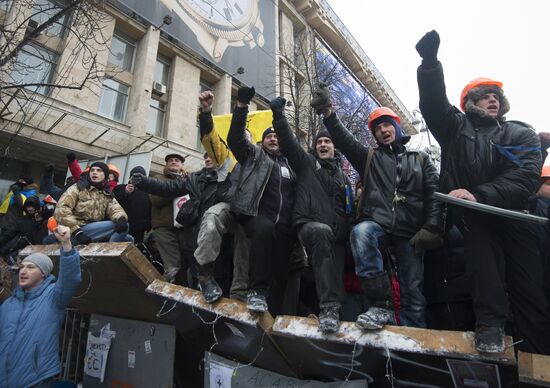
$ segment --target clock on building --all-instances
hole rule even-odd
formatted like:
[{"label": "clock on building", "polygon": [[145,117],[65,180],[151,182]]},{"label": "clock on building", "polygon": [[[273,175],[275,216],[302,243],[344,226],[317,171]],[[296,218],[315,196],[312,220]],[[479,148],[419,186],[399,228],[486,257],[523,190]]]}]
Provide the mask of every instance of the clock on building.
[{"label": "clock on building", "polygon": [[264,45],[263,26],[260,16],[258,0],[161,0],[161,2],[174,12],[195,33],[198,43],[205,49],[215,62],[219,62],[222,58],[228,46],[238,47],[247,45],[251,48]]}]

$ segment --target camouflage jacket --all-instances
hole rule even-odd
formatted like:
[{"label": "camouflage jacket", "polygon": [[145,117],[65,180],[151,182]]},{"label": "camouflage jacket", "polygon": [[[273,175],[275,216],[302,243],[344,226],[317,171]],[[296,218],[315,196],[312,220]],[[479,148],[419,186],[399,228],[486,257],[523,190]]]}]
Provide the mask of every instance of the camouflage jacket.
[{"label": "camouflage jacket", "polygon": [[128,219],[127,215],[121,206],[110,192],[103,191],[91,186],[85,188],[79,189],[78,185],[74,184],[62,195],[55,210],[54,217],[59,224],[69,227],[72,232],[87,223],[106,220],[115,220],[121,217]]}]

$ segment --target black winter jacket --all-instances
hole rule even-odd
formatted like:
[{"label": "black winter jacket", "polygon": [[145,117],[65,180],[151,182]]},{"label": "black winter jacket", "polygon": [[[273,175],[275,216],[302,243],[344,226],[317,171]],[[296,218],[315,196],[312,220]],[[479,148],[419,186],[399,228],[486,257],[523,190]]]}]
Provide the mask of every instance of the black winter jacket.
[{"label": "black winter jacket", "polygon": [[[276,200],[270,201],[270,205],[277,201],[279,211],[274,218],[275,223],[280,218],[282,223],[290,220],[294,197],[293,183],[294,175],[286,159],[282,156],[270,155],[261,147],[250,143],[245,137],[245,131],[248,108],[235,107],[233,114],[231,124],[227,138],[229,147],[240,164],[239,180],[231,204],[231,210],[238,214],[249,216],[257,216],[260,211],[260,203],[267,187],[279,184],[285,187],[277,192],[270,192]],[[290,176],[289,182],[283,181],[282,171],[286,168]],[[275,165],[279,174],[272,174]],[[262,209],[271,214],[273,209]],[[273,179],[272,175],[278,175]],[[273,215],[268,213],[268,217]]]},{"label": "black winter jacket", "polygon": [[[40,206],[40,200],[35,196],[31,196],[26,200],[26,204],[32,203],[38,213],[38,216],[27,214],[16,218],[13,224],[4,232],[0,234],[0,254],[6,255],[11,251],[19,250],[30,244],[42,244],[43,239],[47,236],[47,221],[53,214],[53,210]],[[18,241],[9,242],[18,237]]]},{"label": "black winter jacket", "polygon": [[198,213],[200,215],[193,225],[184,228],[180,236],[182,240],[180,248],[190,252],[196,250],[198,233],[200,226],[200,221],[206,210],[218,202],[217,189],[218,186],[216,170],[204,168],[196,172],[192,173],[187,177],[180,179],[160,181],[149,177],[144,177],[143,181],[137,187],[146,192],[162,197],[167,197],[174,198],[188,194],[192,198],[200,198]]},{"label": "black winter jacket", "polygon": [[128,216],[129,230],[129,234],[134,237],[136,243],[143,242],[144,232],[151,229],[151,209],[152,207],[149,195],[140,189],[135,188],[133,192],[129,194],[125,191],[126,184],[118,184],[113,190],[113,194],[115,198],[123,208]]},{"label": "black winter jacket", "polygon": [[[429,129],[440,144],[442,150],[441,191],[447,193],[454,189],[462,188],[471,192],[479,202],[507,209],[527,209],[527,198],[538,189],[541,161],[540,142],[536,133],[525,124],[513,121],[499,123],[497,120],[471,113],[463,114],[447,100],[442,66],[439,62],[432,68],[419,67],[417,73],[420,97],[420,108]],[[499,151],[500,146],[524,147],[508,150],[518,158],[515,162],[504,156],[503,151]]]},{"label": "black winter jacket", "polygon": [[[273,121],[273,127],[277,134],[281,151],[288,159],[290,165],[296,174],[295,201],[293,215],[294,223],[298,225],[313,221],[323,223],[330,226],[339,243],[345,243],[348,238],[349,227],[348,220],[349,214],[346,214],[346,192],[351,193],[349,180],[343,172],[336,160],[322,160],[304,150],[300,145],[293,134],[286,118],[282,117],[281,119]],[[350,206],[354,201],[349,197]],[[353,214],[350,207],[349,213]]]},{"label": "black winter jacket", "polygon": [[[360,207],[358,221],[371,220],[376,222],[387,232],[400,237],[410,238],[425,225],[439,228],[443,228],[443,213],[440,205],[433,196],[438,184],[438,174],[436,169],[427,154],[417,151],[407,151],[403,145],[392,147],[382,146],[375,149],[367,178],[367,182],[363,182],[364,192]],[[331,134],[335,146],[340,149],[363,179],[364,175],[368,152],[368,147],[358,141],[346,130],[334,112],[324,119],[324,123]],[[409,137],[402,137],[402,144],[407,142]]]}]

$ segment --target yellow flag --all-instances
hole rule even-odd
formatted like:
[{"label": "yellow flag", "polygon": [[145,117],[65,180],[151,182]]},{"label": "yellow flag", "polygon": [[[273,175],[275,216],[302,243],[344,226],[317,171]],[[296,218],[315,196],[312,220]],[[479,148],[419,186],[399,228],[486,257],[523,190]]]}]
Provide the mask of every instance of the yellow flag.
[{"label": "yellow flag", "polygon": [[[254,111],[248,113],[247,122],[247,128],[251,131],[253,143],[260,142],[263,133],[267,128],[272,126],[272,110],[265,110],[263,111]],[[232,114],[227,114],[225,115],[221,115],[213,116],[214,126],[222,138],[226,141],[232,117]]]}]

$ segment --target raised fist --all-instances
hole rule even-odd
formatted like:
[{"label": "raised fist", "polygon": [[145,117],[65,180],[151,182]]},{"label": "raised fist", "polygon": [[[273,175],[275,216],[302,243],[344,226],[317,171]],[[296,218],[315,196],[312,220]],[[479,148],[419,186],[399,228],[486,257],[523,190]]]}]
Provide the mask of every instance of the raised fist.
[{"label": "raised fist", "polygon": [[253,97],[255,96],[255,88],[253,87],[248,87],[244,86],[239,88],[237,95],[237,101],[248,105]]},{"label": "raised fist", "polygon": [[203,112],[209,112],[212,110],[212,106],[214,98],[214,95],[212,91],[208,90],[203,92],[199,95],[199,99],[201,106]]},{"label": "raised fist", "polygon": [[283,112],[286,105],[286,101],[287,100],[280,96],[270,101],[270,107],[273,113],[273,119],[276,120],[282,117],[283,116]]},{"label": "raised fist", "polygon": [[423,60],[423,64],[427,63],[432,64],[437,61],[437,55],[440,42],[440,38],[438,33],[434,29],[424,35],[418,42],[415,47],[417,51]]}]

